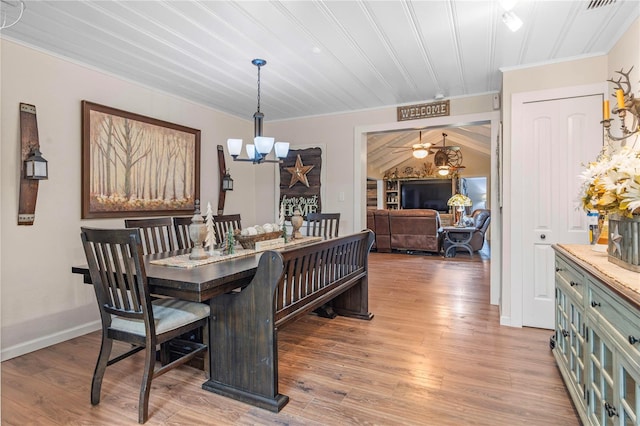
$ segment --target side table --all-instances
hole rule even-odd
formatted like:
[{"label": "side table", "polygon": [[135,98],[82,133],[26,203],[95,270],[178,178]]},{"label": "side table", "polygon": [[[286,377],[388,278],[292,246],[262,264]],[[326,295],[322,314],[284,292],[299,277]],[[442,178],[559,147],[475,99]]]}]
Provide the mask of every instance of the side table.
[{"label": "side table", "polygon": [[460,227],[453,226],[442,228],[444,235],[444,257],[453,257],[450,253],[453,248],[455,253],[455,248],[463,248],[467,250],[472,257],[473,251],[471,245],[469,244],[476,229],[475,227]]}]

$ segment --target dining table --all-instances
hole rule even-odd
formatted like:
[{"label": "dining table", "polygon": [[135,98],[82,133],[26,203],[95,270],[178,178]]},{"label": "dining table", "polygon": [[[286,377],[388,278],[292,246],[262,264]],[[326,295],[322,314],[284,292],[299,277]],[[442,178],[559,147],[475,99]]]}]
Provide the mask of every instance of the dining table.
[{"label": "dining table", "polygon": [[[168,296],[190,301],[210,303],[216,297],[244,287],[249,285],[256,273],[262,252],[253,250],[240,250],[234,254],[219,256],[215,254],[208,259],[200,261],[190,261],[188,256],[191,249],[184,249],[167,252],[145,255],[143,259],[150,293],[155,296]],[[314,243],[324,239],[320,237],[305,237],[288,243],[280,249],[287,249],[293,246],[300,246]],[[85,265],[72,266],[72,273],[82,275],[84,284],[92,284],[89,268]],[[210,377],[208,381],[203,384],[204,389],[227,396],[232,396],[228,392],[216,390],[206,386],[210,381],[215,381],[217,377]],[[208,350],[208,359],[203,361],[212,366],[212,352]],[[215,347],[214,337],[210,332],[209,339],[209,347]],[[253,404],[256,399],[240,399]],[[225,336],[217,336],[223,340]],[[258,407],[261,401],[258,397]]]},{"label": "dining table", "polygon": [[[167,252],[152,254],[144,256],[144,264],[150,293],[154,295],[174,297],[185,300],[199,302],[206,302],[212,298],[231,291],[250,281],[255,274],[261,253],[259,252],[192,267],[179,267],[169,266],[153,263],[157,260],[188,254],[191,249],[184,249]],[[88,265],[72,266],[72,273],[83,275],[83,283],[92,284]]]}]

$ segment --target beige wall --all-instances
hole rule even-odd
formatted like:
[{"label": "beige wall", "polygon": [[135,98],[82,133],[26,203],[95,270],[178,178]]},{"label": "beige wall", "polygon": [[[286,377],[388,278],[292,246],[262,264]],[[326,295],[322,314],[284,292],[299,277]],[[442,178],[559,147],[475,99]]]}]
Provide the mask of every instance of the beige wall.
[{"label": "beige wall", "polygon": [[[631,91],[637,99],[640,97],[640,19],[637,19],[631,26],[624,36],[614,46],[608,56],[608,68],[607,79],[611,79],[616,80],[622,76],[615,72],[620,71],[628,72],[633,65],[630,75]],[[619,117],[611,115],[613,120],[611,127],[613,136],[617,136],[621,135]],[[616,103],[616,99],[614,95],[616,86],[612,83],[609,83],[609,98],[611,109]],[[626,123],[628,127],[632,127],[632,118],[630,114],[626,119]],[[630,139],[634,141],[635,137]]]},{"label": "beige wall", "polygon": [[[516,93],[539,91],[558,88],[603,83],[612,76],[613,70],[619,70],[622,66],[627,71],[633,64],[635,75],[631,84],[638,84],[637,70],[640,69],[640,40],[639,31],[640,24],[637,19],[624,34],[608,55],[588,57],[551,64],[517,69],[504,69],[502,101],[503,106],[504,174],[504,198],[503,211],[504,227],[502,260],[503,260],[501,300],[501,314],[503,323],[509,323],[515,309],[522,309],[518,306],[512,306],[512,286],[521,284],[515,277],[512,265],[511,252],[516,248],[512,240],[511,217],[514,207],[510,202],[513,194],[521,190],[510,185],[512,171],[517,169],[520,165],[511,163],[511,147],[518,142],[511,139],[512,130],[511,121],[512,95]],[[638,93],[638,86],[633,88],[634,93]]]},{"label": "beige wall", "polygon": [[[70,273],[71,265],[85,263],[79,236],[79,226],[123,227],[123,219],[99,220],[80,220],[81,103],[83,99],[194,128],[201,129],[201,198],[204,205],[209,201],[216,209],[218,189],[217,144],[226,144],[226,138],[232,135],[247,138],[252,136],[252,123],[106,74],[2,39],[1,98],[1,192],[0,227],[1,231],[0,260],[2,351],[3,358],[82,334],[96,325],[98,314],[92,288],[82,284],[79,276]],[[48,180],[40,182],[37,202],[35,224],[31,226],[17,226],[19,174],[19,102],[36,105],[39,136],[43,156],[49,161],[50,175]],[[254,222],[254,168],[251,164],[232,165],[236,189],[227,195],[227,212],[241,212],[247,222]]]},{"label": "beige wall", "polygon": [[[360,127],[375,126],[380,129],[394,129],[420,127],[426,127],[447,118],[429,119],[398,123],[396,105],[386,108],[348,113],[338,114],[265,123],[265,133],[290,142],[293,149],[297,145],[308,145],[321,144],[326,146],[324,167],[330,167],[323,184],[325,196],[322,202],[324,211],[341,213],[340,232],[355,232],[355,216],[361,212],[354,211],[355,201],[354,182],[359,181],[364,191],[365,181],[359,176],[355,176],[355,164],[362,159],[355,150],[355,129]],[[492,107],[493,103],[491,94],[471,97],[451,99],[451,116],[456,116],[493,111]],[[264,221],[268,221],[268,216],[274,209],[275,191],[265,195],[263,202],[271,207],[265,211]],[[489,176],[488,172],[484,174],[473,174],[473,176]],[[340,202],[342,192],[345,200]]]}]

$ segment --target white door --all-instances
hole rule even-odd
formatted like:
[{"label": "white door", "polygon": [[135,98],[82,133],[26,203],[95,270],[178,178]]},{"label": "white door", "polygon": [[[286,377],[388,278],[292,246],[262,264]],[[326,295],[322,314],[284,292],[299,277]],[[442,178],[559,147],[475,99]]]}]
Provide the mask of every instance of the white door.
[{"label": "white door", "polygon": [[523,295],[522,324],[526,326],[552,329],[554,325],[554,303],[555,295],[554,272],[554,253],[551,245],[556,243],[575,244],[588,244],[586,214],[580,207],[579,193],[580,183],[578,177],[586,164],[596,158],[603,145],[602,116],[602,95],[592,95],[525,103],[523,107],[522,138],[522,167],[523,173],[522,202],[522,249]]}]

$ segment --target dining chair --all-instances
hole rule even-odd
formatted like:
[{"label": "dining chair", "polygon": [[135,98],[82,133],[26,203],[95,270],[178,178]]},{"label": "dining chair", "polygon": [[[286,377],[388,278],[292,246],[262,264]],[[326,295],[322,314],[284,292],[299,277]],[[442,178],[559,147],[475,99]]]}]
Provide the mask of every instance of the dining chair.
[{"label": "dining chair", "polygon": [[307,236],[336,237],[338,236],[340,213],[308,213],[306,218],[307,220]]},{"label": "dining chair", "polygon": [[228,215],[221,215],[213,216],[214,226],[215,224],[216,239],[216,243],[219,244],[223,242],[227,233],[230,227],[233,231],[242,229],[241,224],[241,218],[240,214],[232,214]]},{"label": "dining chair", "polygon": [[187,216],[185,217],[174,217],[172,218],[174,230],[176,235],[177,249],[185,249],[193,247],[193,242],[190,237],[189,226],[192,222],[193,216]]},{"label": "dining chair", "polygon": [[125,219],[125,228],[139,228],[144,249],[144,255],[170,251],[174,250],[173,229],[172,219],[169,217],[163,217],[159,218],[139,219]]},{"label": "dining chair", "polygon": [[[106,368],[140,351],[145,350],[145,360],[138,405],[138,423],[144,423],[148,418],[149,399],[152,379],[194,358],[197,354],[208,350],[207,344],[191,342],[192,350],[170,363],[156,368],[156,346],[203,326],[207,337],[210,308],[207,304],[187,301],[173,298],[160,298],[152,300],[149,293],[147,278],[143,260],[142,245],[139,229],[98,229],[81,227],[81,237],[100,312],[102,327],[102,337],[101,346],[91,385],[91,403],[96,406],[100,401],[101,388]],[[111,359],[113,340],[131,344],[133,348]]]}]

